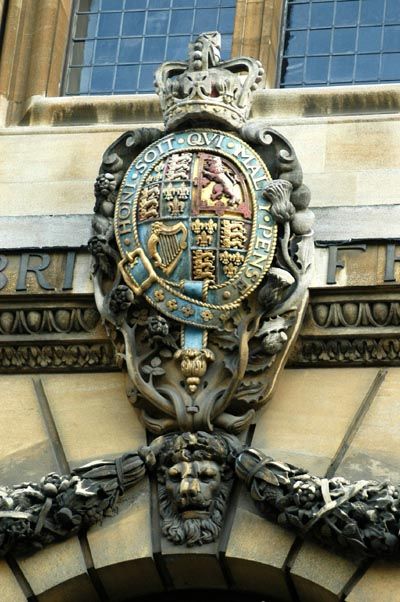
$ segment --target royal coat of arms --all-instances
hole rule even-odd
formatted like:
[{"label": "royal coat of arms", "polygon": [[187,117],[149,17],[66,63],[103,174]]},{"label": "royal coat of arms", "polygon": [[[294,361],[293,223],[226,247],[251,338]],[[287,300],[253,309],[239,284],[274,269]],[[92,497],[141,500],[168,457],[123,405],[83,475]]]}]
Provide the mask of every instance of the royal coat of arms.
[{"label": "royal coat of arms", "polygon": [[95,185],[96,205],[89,248],[92,253],[95,300],[131,381],[130,396],[150,436],[148,445],[113,460],[100,460],[75,469],[71,475],[48,474],[38,482],[0,488],[0,554],[16,551],[31,552],[89,527],[115,508],[120,494],[151,472],[157,476],[161,534],[176,545],[194,546],[218,540],[234,478],[243,480],[262,513],[271,520],[328,544],[361,555],[382,555],[399,553],[400,490],[389,482],[349,482],[341,478],[319,478],[286,463],[277,462],[243,443],[257,409],[267,402],[295,338],[305,306],[312,259],[312,213],[307,209],[310,198],[295,152],[287,140],[262,121],[248,119],[252,96],[262,81],[263,71],[259,61],[244,58],[221,62],[219,33],[202,34],[189,48],[189,61],[163,64],[155,75],[165,120],[165,129],[141,128],[125,133],[106,150]]}]

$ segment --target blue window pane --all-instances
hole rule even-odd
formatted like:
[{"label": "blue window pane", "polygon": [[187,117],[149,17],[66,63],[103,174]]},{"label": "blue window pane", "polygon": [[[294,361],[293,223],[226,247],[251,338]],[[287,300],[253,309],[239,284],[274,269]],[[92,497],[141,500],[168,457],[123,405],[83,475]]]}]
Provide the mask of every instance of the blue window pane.
[{"label": "blue window pane", "polygon": [[212,31],[216,30],[217,25],[218,13],[218,9],[200,9],[195,11],[194,28],[194,33],[197,34],[203,32]]},{"label": "blue window pane", "polygon": [[214,8],[216,4],[216,1],[214,0],[197,0],[196,5],[197,8]]},{"label": "blue window pane", "polygon": [[123,38],[120,43],[119,58],[119,63],[132,62],[139,62],[141,54],[142,38]]},{"label": "blue window pane", "polygon": [[359,82],[375,81],[379,81],[379,75],[380,55],[359,55],[357,58],[356,63],[355,80]]},{"label": "blue window pane", "polygon": [[303,28],[308,26],[309,16],[309,4],[302,4],[300,5],[295,5],[289,6],[288,11],[288,28]]},{"label": "blue window pane", "polygon": [[190,33],[192,30],[193,14],[193,10],[176,10],[171,13],[170,26],[170,33],[176,33],[180,34],[185,33]]},{"label": "blue window pane", "polygon": [[358,42],[358,52],[379,52],[381,49],[382,31],[382,27],[360,27],[359,31]]},{"label": "blue window pane", "polygon": [[141,91],[146,92],[153,92],[154,88],[154,73],[158,65],[156,64],[149,64],[143,65],[141,67],[139,79],[139,87]]},{"label": "blue window pane", "polygon": [[105,13],[100,15],[99,21],[98,36],[100,37],[104,37],[119,36],[120,30],[121,19],[122,13]]},{"label": "blue window pane", "polygon": [[337,2],[336,6],[335,21],[335,26],[343,26],[356,25],[358,21],[358,17],[359,9],[360,4],[358,0],[351,0],[353,1]]},{"label": "blue window pane", "polygon": [[95,58],[94,62],[97,64],[108,64],[115,63],[116,59],[118,44],[118,39],[112,39],[110,40],[98,40],[96,43]]},{"label": "blue window pane", "polygon": [[85,94],[89,92],[89,88],[91,68],[70,68],[69,72],[67,90],[67,94]]},{"label": "blue window pane", "polygon": [[148,8],[152,9],[153,8],[164,8],[166,9],[170,7],[170,0],[149,0],[148,4]]},{"label": "blue window pane", "polygon": [[383,45],[383,51],[400,51],[400,25],[395,26],[389,26],[384,28]]},{"label": "blue window pane", "polygon": [[169,11],[149,11],[147,15],[146,34],[152,35],[157,34],[167,34],[168,29]]},{"label": "blue window pane", "polygon": [[309,32],[308,49],[308,53],[313,55],[316,54],[326,54],[330,52],[331,39],[332,29],[324,29],[322,30],[312,30]]},{"label": "blue window pane", "polygon": [[400,81],[400,53],[392,53],[390,54],[382,54],[382,61],[381,80],[388,81]]},{"label": "blue window pane", "polygon": [[119,92],[135,92],[137,89],[137,84],[139,69],[139,65],[132,65],[128,66],[121,66],[117,67],[116,77],[115,82],[115,90]]},{"label": "blue window pane", "polygon": [[140,12],[125,13],[123,21],[122,34],[130,36],[139,35],[143,35],[145,18],[145,12],[140,11]]},{"label": "blue window pane", "polygon": [[73,46],[71,61],[71,65],[90,65],[92,60],[94,43],[93,41],[86,41],[84,42],[75,42]]},{"label": "blue window pane", "polygon": [[383,18],[384,2],[376,0],[362,0],[361,4],[360,21],[361,24],[379,24],[382,22]]},{"label": "blue window pane", "polygon": [[196,0],[172,0],[172,7],[175,8],[187,8],[194,7],[195,1]]},{"label": "blue window pane", "polygon": [[165,59],[166,37],[150,37],[144,39],[143,54],[143,61],[157,61],[161,62]]},{"label": "blue window pane", "polygon": [[328,27],[332,25],[333,19],[333,14],[334,2],[320,2],[316,3],[311,3],[311,27]]},{"label": "blue window pane", "polygon": [[230,58],[232,45],[232,35],[223,35],[221,38],[221,58],[224,60],[228,60],[226,59]]},{"label": "blue window pane", "polygon": [[333,37],[333,53],[351,53],[355,51],[356,41],[356,36],[357,28],[342,28],[340,29],[335,29]]},{"label": "blue window pane", "polygon": [[80,0],[78,4],[78,11],[85,12],[94,12],[98,10],[100,4],[100,0]]},{"label": "blue window pane", "polygon": [[123,7],[123,0],[102,0],[102,4],[101,6],[102,10],[106,11],[121,10]]},{"label": "blue window pane", "polygon": [[91,91],[94,92],[105,93],[112,92],[113,86],[114,73],[115,67],[108,66],[106,67],[93,67],[92,74],[91,87]]},{"label": "blue window pane", "polygon": [[400,23],[400,4],[399,0],[386,0],[386,9],[385,22],[388,23]]},{"label": "blue window pane", "polygon": [[284,83],[290,85],[299,84],[303,81],[304,60],[302,57],[297,59],[292,59],[289,64],[285,58],[283,61],[283,79]]},{"label": "blue window pane", "polygon": [[315,84],[327,82],[329,62],[329,57],[308,57],[306,62],[305,77],[305,82],[310,84],[314,83]]},{"label": "blue window pane", "polygon": [[228,33],[228,34],[233,32],[233,28],[235,9],[233,8],[221,8],[220,11],[218,23],[218,31],[222,34]]},{"label": "blue window pane", "polygon": [[330,81],[334,83],[347,83],[353,81],[354,56],[334,56],[331,58]]},{"label": "blue window pane", "polygon": [[76,21],[75,38],[90,38],[95,36],[96,32],[97,22],[98,18],[98,14],[90,14],[86,15],[78,15]]},{"label": "blue window pane", "polygon": [[126,0],[125,9],[127,10],[138,9],[142,9],[146,8],[147,4],[147,0]]},{"label": "blue window pane", "polygon": [[306,31],[302,30],[293,30],[287,32],[285,40],[284,53],[287,56],[300,55],[305,53],[306,39]]},{"label": "blue window pane", "polygon": [[174,36],[168,38],[166,58],[169,60],[185,60],[187,57],[188,49],[188,45],[190,41],[190,36]]}]

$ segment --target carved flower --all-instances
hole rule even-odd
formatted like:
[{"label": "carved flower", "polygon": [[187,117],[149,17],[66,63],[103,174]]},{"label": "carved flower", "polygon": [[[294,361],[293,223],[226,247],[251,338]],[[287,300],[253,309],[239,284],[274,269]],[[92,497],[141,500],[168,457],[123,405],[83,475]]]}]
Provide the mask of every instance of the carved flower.
[{"label": "carved flower", "polygon": [[161,367],[162,362],[160,358],[156,356],[152,358],[149,365],[145,365],[142,369],[143,373],[147,374],[153,377],[156,376],[160,376],[165,374],[165,370]]},{"label": "carved flower", "polygon": [[110,298],[110,307],[111,311],[115,314],[125,311],[129,308],[131,304],[134,300],[134,295],[131,289],[124,285],[118,285],[112,292]]},{"label": "carved flower", "polygon": [[213,313],[209,310],[203,310],[205,311],[201,312],[201,317],[207,322],[213,319]]},{"label": "carved flower", "polygon": [[193,315],[195,313],[192,307],[188,306],[183,306],[182,310],[181,310],[183,314],[187,317],[189,317]]},{"label": "carved flower", "polygon": [[172,311],[174,311],[178,309],[178,305],[176,301],[177,300],[171,299],[168,302],[167,300],[166,306]]},{"label": "carved flower", "polygon": [[262,344],[264,351],[270,355],[274,355],[280,352],[284,346],[287,341],[287,337],[286,333],[282,331],[276,332],[271,332],[262,340]]},{"label": "carved flower", "polygon": [[157,289],[154,294],[155,299],[159,302],[161,302],[164,300],[165,296],[163,291],[159,289]]},{"label": "carved flower", "polygon": [[292,219],[296,212],[294,205],[290,202],[290,197],[292,189],[292,184],[285,180],[274,180],[268,185],[264,191],[263,196],[272,203],[271,213],[278,223],[284,223]]}]

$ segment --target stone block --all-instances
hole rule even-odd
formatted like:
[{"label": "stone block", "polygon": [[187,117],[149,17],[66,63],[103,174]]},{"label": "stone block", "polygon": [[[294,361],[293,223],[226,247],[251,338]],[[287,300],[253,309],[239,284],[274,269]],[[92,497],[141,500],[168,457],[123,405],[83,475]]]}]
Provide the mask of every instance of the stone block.
[{"label": "stone block", "polygon": [[398,417],[400,413],[400,368],[392,367],[388,371],[387,375],[355,435],[341,464],[336,473],[352,480],[365,479],[379,480],[390,479],[396,483],[400,482],[400,443],[398,433]]},{"label": "stone block", "polygon": [[88,576],[84,559],[78,538],[74,537],[62,543],[49,546],[38,553],[30,557],[18,559],[18,563],[33,592],[38,598],[39,602],[56,602],[56,600],[68,600],[66,592],[74,592],[75,598],[69,598],[77,602],[97,602],[98,598]]},{"label": "stone block", "polygon": [[271,400],[259,414],[252,445],[278,460],[285,461],[306,469],[317,475],[324,475],[343,439],[356,411],[357,411],[377,372],[377,368],[347,368],[337,369],[322,369],[285,370]]},{"label": "stone block", "polygon": [[291,600],[285,576],[284,569],[285,562],[295,538],[293,534],[272,523],[260,516],[251,500],[247,491],[243,491],[234,518],[225,554],[226,562],[236,587],[243,591],[251,591],[270,596],[277,600],[286,602]]},{"label": "stone block", "polygon": [[44,387],[55,422],[67,459],[72,467],[90,460],[113,457],[125,452],[134,450],[145,443],[145,433],[132,406],[126,397],[124,375],[120,373],[96,373],[88,374],[47,375],[43,377]]},{"label": "stone block", "polygon": [[347,559],[339,555],[329,551],[311,542],[306,542],[302,546],[297,555],[291,569],[291,577],[296,589],[300,602],[339,602],[341,599],[341,594],[343,589],[355,572],[358,566],[357,563]]},{"label": "stone block", "polygon": [[400,567],[398,563],[387,561],[375,561],[373,565],[369,568],[360,580],[355,585],[345,599],[345,602],[397,602],[400,598]]},{"label": "stone block", "polygon": [[331,123],[328,128],[327,133],[326,160],[326,171],[334,171],[349,170],[350,165],[352,170],[363,170],[392,169],[400,167],[400,125],[398,121],[389,118],[384,120],[353,120],[340,123]]},{"label": "stone block", "polygon": [[0,422],[0,483],[14,485],[23,481],[35,481],[48,472],[56,469],[56,462],[33,385],[32,377],[28,376],[0,376],[2,418]]},{"label": "stone block", "polygon": [[152,539],[150,509],[149,486],[146,479],[124,495],[119,504],[118,512],[115,516],[104,519],[103,523],[91,529],[87,535],[94,565],[107,593],[113,600],[127,599],[134,595],[153,593],[161,590],[161,583],[152,556]]},{"label": "stone block", "polygon": [[26,602],[26,598],[13,573],[7,563],[3,559],[0,562],[0,568],[1,598],[2,602]]}]

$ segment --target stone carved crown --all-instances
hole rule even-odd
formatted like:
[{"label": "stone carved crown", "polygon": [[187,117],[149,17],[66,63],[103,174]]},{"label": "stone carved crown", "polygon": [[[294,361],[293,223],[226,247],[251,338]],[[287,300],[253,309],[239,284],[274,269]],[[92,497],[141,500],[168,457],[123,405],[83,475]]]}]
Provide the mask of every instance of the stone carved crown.
[{"label": "stone carved crown", "polygon": [[253,93],[260,85],[264,71],[260,62],[254,59],[246,57],[225,61],[220,59],[221,37],[217,31],[200,34],[189,46],[188,62],[166,62],[160,66],[155,75],[156,90],[159,95],[164,117],[166,128],[171,129],[186,121],[216,121],[231,128],[238,129],[244,124],[248,117]]}]

